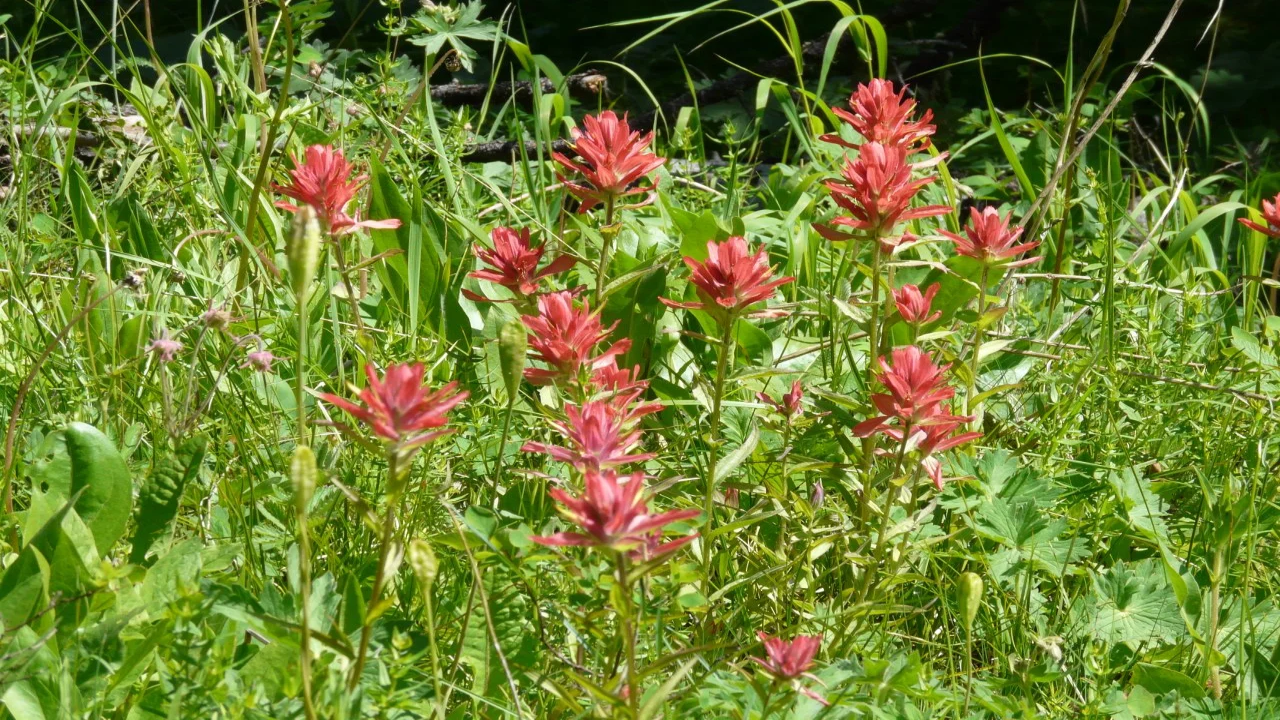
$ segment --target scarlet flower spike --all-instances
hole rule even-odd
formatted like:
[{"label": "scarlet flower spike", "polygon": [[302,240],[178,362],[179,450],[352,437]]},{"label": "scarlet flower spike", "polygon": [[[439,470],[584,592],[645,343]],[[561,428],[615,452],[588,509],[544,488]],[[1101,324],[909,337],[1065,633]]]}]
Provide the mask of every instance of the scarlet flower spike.
[{"label": "scarlet flower spike", "polygon": [[571,181],[566,175],[559,175],[559,179],[581,203],[578,213],[584,213],[599,205],[624,197],[649,192],[644,188],[630,186],[662,165],[666,159],[645,151],[654,138],[652,132],[642,134],[631,130],[625,115],[620,119],[613,111],[604,111],[598,116],[587,115],[583,119],[584,130],[573,129],[574,151],[582,159],[580,163],[558,152],[552,154],[553,160],[584,179],[585,183]]},{"label": "scarlet flower spike", "polygon": [[[860,83],[851,95],[849,101],[849,110],[834,107],[833,112],[866,140],[888,146],[900,146],[909,153],[926,150],[930,145],[930,138],[937,128],[929,122],[932,118],[932,110],[926,110],[918,120],[912,119],[916,105],[915,100],[906,97],[906,85],[896,92],[891,81],[880,79],[873,79],[867,84]],[[856,150],[860,145],[845,140],[835,133],[821,136],[821,140]]]},{"label": "scarlet flower spike", "polygon": [[687,256],[682,259],[692,271],[690,281],[695,287],[701,302],[678,302],[660,297],[661,302],[673,308],[704,310],[722,323],[744,315],[755,317],[777,317],[787,314],[783,311],[771,310],[748,312],[750,306],[773,297],[777,287],[794,281],[794,277],[784,277],[772,280],[773,270],[769,265],[767,250],[763,247],[752,255],[744,237],[733,236],[718,244],[713,241],[707,242],[708,260],[703,263]]},{"label": "scarlet flower spike", "polygon": [[911,203],[918,191],[935,180],[931,177],[912,180],[912,165],[907,162],[907,151],[900,147],[869,142],[863,145],[856,160],[846,160],[842,170],[843,180],[825,180],[833,201],[849,215],[837,217],[828,224],[815,224],[814,229],[827,240],[838,241],[891,235],[894,226],[911,220],[948,214],[952,209],[944,205],[931,205],[912,208]]},{"label": "scarlet flower spike", "polygon": [[457,392],[457,382],[452,382],[433,392],[423,384],[425,369],[422,363],[394,364],[388,367],[383,377],[379,379],[375,366],[371,363],[366,366],[368,386],[359,393],[360,405],[327,392],[318,396],[326,402],[345,411],[367,425],[376,434],[403,449],[417,448],[452,431],[442,428],[447,421],[446,414],[469,396],[467,391]]},{"label": "scarlet flower spike", "polygon": [[593,356],[597,345],[608,338],[617,323],[604,329],[598,313],[592,313],[588,303],[576,304],[571,291],[560,291],[538,296],[538,315],[522,317],[522,321],[530,332],[529,347],[534,353],[534,359],[546,364],[547,368],[528,367],[524,370],[526,379],[537,385],[546,385],[576,379],[583,368],[593,372],[617,363],[614,358],[630,349],[630,339],[619,340],[601,355]]},{"label": "scarlet flower spike", "polygon": [[1041,257],[1025,258],[1021,260],[1011,261],[1015,257],[1038,247],[1039,242],[1016,244],[1022,232],[1022,227],[1009,227],[1010,215],[1002,219],[995,208],[987,207],[980,211],[976,208],[971,209],[970,224],[965,227],[963,236],[943,230],[939,232],[954,242],[957,254],[970,257],[982,263],[1010,268],[1027,265],[1039,261]]},{"label": "scarlet flower spike", "polygon": [[778,637],[772,637],[762,631],[757,633],[766,650],[766,658],[750,658],[779,680],[791,681],[800,692],[824,705],[829,705],[828,701],[820,695],[796,682],[803,677],[818,680],[809,671],[813,666],[813,660],[821,645],[822,636],[797,636],[788,642]]},{"label": "scarlet flower spike", "polygon": [[[469,277],[492,282],[507,288],[520,300],[535,295],[543,278],[561,273],[571,268],[577,259],[569,255],[561,255],[540,271],[537,268],[546,250],[546,245],[534,247],[531,242],[530,231],[526,228],[517,230],[505,227],[496,227],[490,234],[493,250],[487,249],[477,243],[474,248],[475,255],[494,269],[484,269],[469,273]],[[462,293],[471,300],[481,302],[506,302],[493,300],[463,288]]]},{"label": "scarlet flower spike", "polygon": [[[935,424],[957,423],[963,419],[938,411],[939,404],[954,396],[954,389],[945,384],[944,373],[950,365],[936,366],[927,353],[912,345],[893,349],[891,363],[882,357],[879,362],[883,370],[876,378],[890,392],[871,395],[872,402],[882,414],[859,423],[852,431],[856,436],[865,437],[877,432],[883,432],[901,440],[903,429],[912,429]],[[893,427],[889,424],[896,419],[899,427]]]},{"label": "scarlet flower spike", "polygon": [[934,321],[941,317],[941,310],[930,315],[932,301],[940,289],[940,284],[935,282],[922,294],[918,286],[909,284],[893,291],[893,298],[900,317],[906,322],[916,325],[923,325]]},{"label": "scarlet flower spike", "polygon": [[802,676],[812,668],[814,658],[821,645],[821,636],[797,636],[788,642],[778,637],[772,637],[760,630],[758,636],[765,648],[767,659],[751,658],[772,674],[782,679],[794,679]]},{"label": "scarlet flower spike", "polygon": [[[291,181],[289,185],[274,184],[274,189],[304,205],[309,205],[314,209],[324,225],[332,235],[336,236],[352,232],[358,228],[379,229],[396,229],[402,224],[399,219],[373,220],[363,221],[346,213],[346,209],[368,176],[352,177],[354,170],[341,151],[327,145],[312,145],[306,149],[302,163],[293,158],[295,167],[290,173]],[[278,200],[275,206],[296,213],[301,205]]]},{"label": "scarlet flower spike", "polygon": [[533,536],[532,541],[549,546],[588,546],[627,551],[644,546],[670,552],[691,541],[696,535],[689,535],[664,545],[653,545],[648,535],[673,523],[697,517],[701,512],[696,509],[672,511],[655,515],[650,513],[643,495],[645,476],[641,471],[621,477],[612,471],[589,472],[585,476],[585,487],[582,496],[575,497],[560,489],[551,489],[550,494],[560,503],[562,515],[581,528],[582,532],[562,532],[547,536]]},{"label": "scarlet flower spike", "polygon": [[800,413],[803,394],[801,379],[796,379],[792,384],[790,392],[783,394],[781,400],[775,400],[762,391],[756,395],[758,399],[774,408],[779,414],[789,418]]},{"label": "scarlet flower spike", "polygon": [[563,435],[566,441],[564,447],[529,441],[521,448],[525,452],[545,453],[556,460],[568,463],[584,473],[611,469],[626,464],[645,461],[654,458],[654,454],[632,453],[640,444],[641,433],[637,428],[640,417],[660,409],[659,404],[634,406],[606,401],[590,401],[579,406],[569,405],[565,407],[566,420],[551,421],[551,425]]},{"label": "scarlet flower spike", "polygon": [[1280,192],[1271,201],[1261,200],[1261,213],[1266,225],[1260,224],[1248,218],[1239,218],[1238,222],[1256,231],[1264,234],[1272,238],[1280,238]]}]

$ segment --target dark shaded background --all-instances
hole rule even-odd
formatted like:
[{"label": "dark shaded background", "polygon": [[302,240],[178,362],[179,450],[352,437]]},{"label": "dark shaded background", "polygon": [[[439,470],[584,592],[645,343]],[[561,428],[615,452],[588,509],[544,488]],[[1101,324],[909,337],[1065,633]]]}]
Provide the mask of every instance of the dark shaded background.
[{"label": "dark shaded background", "polygon": [[[865,0],[862,10],[884,21],[890,41],[891,78],[915,78],[912,83],[943,116],[985,105],[975,64],[936,72],[944,64],[985,54],[1008,53],[1034,56],[1063,69],[1070,52],[1072,14],[1076,13],[1074,64],[1081,70],[1112,22],[1116,0]],[[601,60],[618,60],[635,70],[662,100],[686,91],[681,57],[696,81],[710,82],[734,73],[733,64],[754,68],[784,53],[776,37],[760,27],[748,27],[699,47],[715,34],[777,7],[769,0],[734,0],[666,31],[621,58],[616,53],[656,25],[587,29],[593,26],[689,10],[702,4],[691,0],[646,0],[638,2],[563,0],[521,0],[515,3],[513,34],[526,37],[534,51],[549,56],[563,70],[592,66]],[[1280,14],[1277,0],[1222,0],[1187,0],[1154,58],[1198,89],[1202,86],[1214,133],[1212,144],[1243,142],[1251,145],[1280,134]],[[180,62],[200,21],[233,15],[223,28],[243,33],[242,0],[152,0],[154,33],[165,59]],[[1060,101],[1057,82],[1047,70],[1019,60],[992,60],[987,74],[998,106],[1053,105]],[[351,48],[381,49],[388,41],[375,25],[384,12],[377,0],[333,0],[320,39]],[[1107,67],[1115,72],[1139,57],[1156,32],[1173,0],[1133,0]],[[90,46],[102,36],[87,14],[91,11],[104,21],[111,16],[113,0],[58,0],[53,12],[70,27],[79,27]],[[828,32],[839,16],[831,5],[815,3],[795,9],[802,39],[815,39]],[[608,73],[619,104],[641,112],[651,108],[644,96],[624,74],[596,64]],[[17,0],[8,28],[19,38],[30,15],[29,0]],[[844,54],[836,70],[852,80],[862,79],[862,68],[852,54]],[[118,0],[121,13],[133,6],[129,19],[138,27],[143,19],[141,2]],[[48,58],[65,52],[69,40],[53,37],[42,48]],[[1217,34],[1202,37],[1217,11],[1222,12]],[[507,3],[493,0],[485,12],[497,17]]]}]

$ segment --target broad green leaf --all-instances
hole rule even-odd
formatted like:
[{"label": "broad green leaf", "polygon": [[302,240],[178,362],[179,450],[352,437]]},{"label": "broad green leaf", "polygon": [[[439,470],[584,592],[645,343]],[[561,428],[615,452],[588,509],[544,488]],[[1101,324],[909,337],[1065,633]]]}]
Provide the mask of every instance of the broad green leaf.
[{"label": "broad green leaf", "polygon": [[1168,668],[1141,662],[1133,667],[1133,683],[1157,695],[1161,695],[1175,691],[1185,698],[1201,698],[1206,695],[1203,686],[1182,672]]},{"label": "broad green leaf", "polygon": [[750,432],[741,445],[725,456],[716,464],[714,481],[717,485],[730,476],[743,462],[749,458],[754,451],[759,439],[758,429],[753,426]]},{"label": "broad green leaf", "polygon": [[128,468],[112,442],[97,429],[82,423],[72,423],[65,429],[66,445],[71,464],[71,493],[80,495],[74,509],[91,531],[99,554],[106,555],[124,532],[131,512],[133,490]]}]

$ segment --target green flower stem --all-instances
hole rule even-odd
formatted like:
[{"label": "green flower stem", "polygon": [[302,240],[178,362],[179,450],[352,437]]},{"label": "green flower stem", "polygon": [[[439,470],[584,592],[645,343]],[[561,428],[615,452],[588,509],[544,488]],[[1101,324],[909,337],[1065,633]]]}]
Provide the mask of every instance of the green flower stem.
[{"label": "green flower stem", "polygon": [[[876,370],[876,361],[879,355],[880,335],[880,286],[879,277],[882,261],[882,253],[878,235],[873,235],[872,240],[873,247],[871,273],[870,278],[872,282],[871,313],[868,326],[867,388],[875,384]],[[865,529],[870,518],[871,469],[878,439],[875,434],[863,441],[862,474],[864,485],[859,496],[859,519]]]},{"label": "green flower stem", "polygon": [[[305,504],[298,503],[297,518],[299,533],[299,560],[301,603],[301,637],[300,660],[304,710],[307,720],[315,720],[316,715],[313,703],[313,684],[311,662],[311,628],[310,619],[311,571],[308,516]],[[297,420],[297,441],[299,445],[306,443],[307,422],[304,401],[304,391],[306,379],[305,366],[308,338],[307,306],[310,294],[307,288],[296,296],[297,333],[298,339],[296,358],[294,391]]]},{"label": "green flower stem", "polygon": [[620,591],[620,607],[615,609],[618,614],[619,630],[623,637],[626,659],[626,681],[628,714],[633,720],[639,716],[638,703],[638,690],[635,683],[637,669],[635,628],[633,622],[633,606],[632,591],[629,573],[629,562],[625,551],[616,551],[615,557],[616,576]]},{"label": "green flower stem", "polygon": [[613,228],[615,211],[615,198],[609,197],[606,202],[605,219],[604,225],[601,229],[602,243],[596,276],[596,282],[595,303],[598,310],[603,301],[606,272],[609,265],[612,239],[615,232]]},{"label": "green flower stem", "polygon": [[[380,530],[380,547],[374,582],[361,631],[361,638],[356,659],[348,684],[348,690],[353,691],[358,687],[366,660],[371,631],[371,622],[368,614],[380,604],[386,579],[385,572],[392,542],[396,508],[399,498],[399,492],[392,492],[389,497]],[[388,469],[389,477],[388,488],[398,484],[398,448],[392,445],[388,451]]]},{"label": "green flower stem", "polygon": [[[886,536],[892,508],[896,501],[898,490],[891,484],[890,488],[886,491],[880,514],[876,541],[872,553],[873,558],[870,566],[864,574],[863,580],[857,597],[860,602],[870,596],[874,586],[878,579],[878,569],[882,566],[885,549],[887,545]],[[906,447],[910,440],[912,429],[908,424],[903,430],[903,437],[896,454],[894,468],[892,477],[897,476],[901,471],[906,452]]]},{"label": "green flower stem", "polygon": [[733,329],[737,318],[731,315],[725,322],[719,349],[716,378],[713,391],[708,463],[704,499],[704,509],[705,521],[703,535],[703,595],[710,603],[711,585],[711,560],[713,553],[713,543],[709,536],[714,527],[714,495],[720,442],[722,405],[726,377],[731,367],[732,357]]},{"label": "green flower stem", "polygon": [[445,720],[447,714],[446,709],[441,676],[438,646],[436,635],[436,626],[433,605],[433,587],[429,586],[424,589],[424,596],[432,671],[433,686],[435,695],[434,701],[436,716],[441,720]]},{"label": "green flower stem", "polygon": [[981,272],[979,294],[977,309],[978,313],[972,345],[967,383],[965,406],[965,415],[974,413],[978,404],[975,399],[977,390],[976,380],[979,362],[979,354],[984,334],[983,320],[986,310],[987,291],[989,275],[989,266],[984,264]]}]

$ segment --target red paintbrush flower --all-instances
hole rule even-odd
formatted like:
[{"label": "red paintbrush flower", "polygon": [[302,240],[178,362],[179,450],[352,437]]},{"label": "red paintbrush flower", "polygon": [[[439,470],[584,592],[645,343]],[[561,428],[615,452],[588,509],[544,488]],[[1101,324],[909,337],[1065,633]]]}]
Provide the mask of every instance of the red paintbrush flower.
[{"label": "red paintbrush flower", "polygon": [[[912,344],[892,350],[892,365],[882,356],[879,361],[883,371],[876,378],[889,392],[872,395],[872,403],[883,414],[860,423],[852,430],[858,437],[866,437],[876,432],[883,432],[901,440],[903,430],[958,420],[955,416],[938,412],[938,404],[954,396],[954,389],[945,384],[944,372],[951,366],[936,366],[929,355]],[[897,428],[887,425],[895,418],[901,426]]]},{"label": "red paintbrush flower", "polygon": [[[931,176],[912,181],[912,165],[906,161],[907,151],[900,147],[870,142],[863,144],[857,160],[846,160],[842,171],[843,181],[829,180],[825,182],[838,206],[848,212],[849,216],[839,216],[826,225],[814,224],[814,230],[831,241],[888,236],[896,224],[915,219],[944,215],[951,211],[950,206],[934,205],[911,208],[911,202],[919,190],[934,181]],[[836,227],[849,228],[852,232],[839,231]]]},{"label": "red paintbrush flower", "polygon": [[1267,226],[1262,225],[1247,218],[1239,218],[1238,222],[1256,231],[1264,234],[1272,238],[1280,238],[1280,192],[1270,202],[1264,199],[1261,202],[1261,214]]},{"label": "red paintbrush flower", "polygon": [[583,368],[595,371],[612,364],[616,356],[626,352],[630,345],[629,339],[621,339],[601,355],[592,357],[596,346],[607,338],[617,323],[607,328],[603,328],[598,313],[592,314],[586,301],[577,307],[569,290],[538,296],[538,315],[521,317],[523,322],[531,334],[529,345],[534,352],[534,358],[546,364],[548,368],[525,368],[525,378],[534,384],[543,385],[577,378]]},{"label": "red paintbrush flower", "polygon": [[893,296],[895,304],[900,316],[905,322],[916,325],[921,325],[932,322],[941,316],[941,310],[930,314],[932,300],[940,290],[940,284],[935,282],[922,294],[918,286],[909,284],[893,291]]},{"label": "red paintbrush flower", "polygon": [[750,658],[763,667],[778,680],[790,681],[795,689],[822,704],[829,705],[828,701],[817,693],[798,682],[801,677],[817,680],[809,671],[813,666],[813,660],[821,644],[822,636],[797,636],[788,642],[776,637],[772,637],[762,631],[756,634],[764,645],[767,657],[763,659],[755,657]]},{"label": "red paintbrush flower", "polygon": [[777,637],[772,637],[762,631],[757,633],[764,646],[767,658],[751,658],[779,679],[792,680],[806,675],[813,666],[813,660],[821,644],[822,636],[797,636],[788,642]]},{"label": "red paintbrush flower", "polygon": [[696,509],[672,511],[655,515],[651,514],[642,495],[645,477],[641,471],[620,477],[614,471],[589,472],[585,476],[585,488],[582,497],[575,497],[557,488],[549,492],[560,503],[562,514],[584,532],[562,532],[547,536],[533,536],[532,541],[549,546],[590,546],[625,551],[640,547],[651,548],[659,554],[670,552],[694,539],[697,535],[689,535],[664,545],[654,545],[648,536],[672,523],[697,517],[701,512]]},{"label": "red paintbrush flower", "polygon": [[[327,145],[313,145],[307,147],[302,164],[292,157],[295,167],[290,173],[292,183],[285,186],[274,184],[275,190],[303,204],[313,207],[324,226],[334,236],[349,233],[358,228],[391,229],[398,228],[401,223],[398,219],[363,221],[347,215],[345,209],[354,198],[367,176],[351,177],[354,168],[344,157],[341,151]],[[295,213],[300,209],[298,205],[279,200],[275,206]]]},{"label": "red paintbrush flower", "polygon": [[[932,119],[932,111],[926,110],[918,121],[912,119],[916,104],[915,99],[905,98],[906,86],[895,93],[893,82],[881,79],[873,79],[867,84],[860,83],[851,95],[849,101],[850,110],[834,107],[833,112],[866,140],[888,146],[900,146],[909,153],[927,149],[930,144],[929,138],[935,133],[936,127],[928,122]],[[860,145],[842,139],[836,134],[821,135],[821,140],[856,150]]]},{"label": "red paintbrush flower", "polygon": [[777,287],[795,281],[791,276],[772,280],[773,270],[769,265],[767,251],[762,246],[756,254],[751,254],[744,237],[733,236],[718,244],[713,241],[708,241],[708,261],[700,262],[687,256],[682,259],[692,271],[690,280],[694,285],[701,302],[691,303],[676,302],[662,297],[661,302],[673,308],[694,309],[706,311],[722,324],[744,314],[756,317],[779,317],[785,312],[764,310],[751,313],[746,312],[751,305],[770,299]]},{"label": "red paintbrush flower", "polygon": [[642,134],[631,130],[625,116],[620,119],[611,111],[604,111],[598,117],[588,115],[583,118],[584,130],[573,129],[574,151],[583,161],[577,162],[558,152],[552,154],[553,159],[566,168],[582,176],[588,184],[570,181],[566,176],[560,174],[559,179],[581,203],[579,213],[585,213],[598,204],[606,204],[619,198],[647,192],[641,187],[628,189],[630,185],[660,167],[666,160],[644,150],[653,140],[653,132]]},{"label": "red paintbrush flower", "polygon": [[802,384],[800,379],[796,379],[791,386],[791,391],[783,395],[780,401],[775,400],[762,391],[757,394],[758,399],[771,406],[779,413],[789,418],[801,412],[801,403],[803,396]]},{"label": "red paintbrush flower", "polygon": [[[470,273],[469,277],[492,282],[507,288],[520,300],[536,293],[542,278],[566,271],[576,263],[576,259],[569,255],[561,255],[539,272],[537,268],[546,250],[546,245],[534,247],[531,242],[530,232],[527,228],[518,230],[505,227],[498,227],[491,231],[492,251],[476,243],[474,250],[478,257],[493,268],[480,270]],[[464,288],[462,293],[473,301],[496,302]]]},{"label": "red paintbrush flower", "polygon": [[550,424],[563,435],[566,441],[565,447],[529,441],[521,448],[525,452],[545,453],[555,459],[572,465],[581,472],[593,472],[651,459],[656,456],[651,454],[631,452],[639,446],[641,433],[637,428],[641,416],[658,410],[662,406],[654,404],[635,406],[607,401],[589,401],[579,406],[569,405],[565,407],[566,420],[553,420]]},{"label": "red paintbrush flower", "polygon": [[345,411],[366,424],[375,433],[403,449],[416,448],[452,431],[440,428],[447,422],[446,414],[469,396],[467,391],[457,392],[457,383],[453,381],[435,392],[423,385],[425,369],[422,363],[394,364],[388,367],[383,377],[379,380],[375,366],[371,363],[366,366],[368,386],[358,394],[363,405],[358,405],[335,395],[326,393],[318,395],[321,399]]},{"label": "red paintbrush flower", "polygon": [[1039,242],[1030,242],[1019,245],[1015,244],[1022,232],[1022,227],[1009,227],[1010,215],[1002,219],[995,208],[987,207],[980,211],[976,208],[971,209],[970,224],[964,228],[966,235],[962,236],[943,230],[939,233],[954,241],[957,254],[970,257],[985,264],[998,265],[1012,268],[1034,263],[1042,258],[1036,257],[1009,262],[1012,258],[1038,247]]}]

